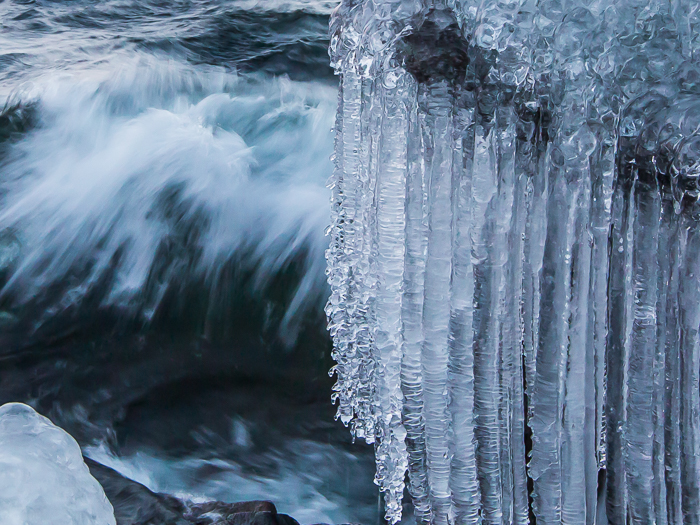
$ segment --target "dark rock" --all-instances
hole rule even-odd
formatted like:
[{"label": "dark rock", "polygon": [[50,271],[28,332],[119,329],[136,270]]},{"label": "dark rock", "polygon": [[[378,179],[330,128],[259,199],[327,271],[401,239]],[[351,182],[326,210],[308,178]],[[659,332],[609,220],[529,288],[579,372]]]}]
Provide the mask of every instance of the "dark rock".
[{"label": "dark rock", "polygon": [[244,513],[266,512],[276,514],[277,512],[275,505],[269,501],[256,501],[240,502],[231,504],[214,501],[195,505],[191,508],[195,509],[201,513],[213,512]]},{"label": "dark rock", "polygon": [[[208,525],[211,523],[231,525],[277,525],[277,514],[272,512],[236,512],[232,513],[225,512],[221,513],[207,513],[192,522],[198,525]],[[215,521],[204,521],[201,517],[207,517],[211,519],[215,519]]]},{"label": "dark rock", "polygon": [[299,524],[295,519],[288,515],[284,514],[277,514],[276,520],[277,524],[278,525],[299,525]]},{"label": "dark rock", "polygon": [[102,486],[114,509],[117,525],[299,525],[297,521],[288,515],[278,514],[275,505],[268,501],[254,501],[231,503],[217,502],[193,503],[180,500],[172,496],[152,492],[146,487],[123,476],[114,470],[90,459],[84,458],[91,473]]},{"label": "dark rock", "polygon": [[201,504],[190,504],[185,516],[192,523],[198,525],[299,525],[297,521],[288,515],[278,514],[274,504],[268,501],[252,501],[228,504],[220,502],[208,502]]},{"label": "dark rock", "polygon": [[187,509],[181,501],[171,496],[154,493],[144,486],[123,476],[116,471],[88,458],[84,458],[94,478],[101,484],[114,509],[117,525],[189,525],[193,523],[183,517]]},{"label": "dark rock", "polygon": [[404,37],[397,47],[397,58],[406,70],[415,76],[417,81],[421,83],[442,81],[459,82],[464,81],[469,61],[468,49],[470,43],[462,35],[458,24],[454,16],[449,10],[431,9],[417,29]]}]

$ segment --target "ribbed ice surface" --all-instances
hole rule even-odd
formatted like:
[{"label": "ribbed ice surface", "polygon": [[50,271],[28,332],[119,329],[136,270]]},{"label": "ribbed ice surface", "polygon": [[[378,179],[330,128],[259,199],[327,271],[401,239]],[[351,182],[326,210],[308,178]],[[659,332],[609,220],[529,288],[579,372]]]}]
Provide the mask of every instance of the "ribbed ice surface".
[{"label": "ribbed ice surface", "polygon": [[343,0],[331,22],[331,60],[340,78],[328,275],[332,293],[327,309],[335,347],[338,415],[356,436],[376,445],[378,483],[384,493],[389,522],[400,520],[405,477],[419,524],[598,524],[700,524],[700,87],[700,5],[694,0],[469,0],[426,1]]}]

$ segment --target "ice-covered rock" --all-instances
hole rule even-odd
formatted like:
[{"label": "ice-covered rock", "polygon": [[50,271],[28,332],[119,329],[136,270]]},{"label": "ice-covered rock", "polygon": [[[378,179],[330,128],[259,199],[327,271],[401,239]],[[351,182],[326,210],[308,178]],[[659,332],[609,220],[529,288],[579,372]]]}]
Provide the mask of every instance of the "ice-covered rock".
[{"label": "ice-covered rock", "polygon": [[18,403],[9,403],[0,407],[0,523],[6,525],[116,525],[112,507],[99,483],[93,478],[84,462],[79,445],[71,436],[26,405]]}]

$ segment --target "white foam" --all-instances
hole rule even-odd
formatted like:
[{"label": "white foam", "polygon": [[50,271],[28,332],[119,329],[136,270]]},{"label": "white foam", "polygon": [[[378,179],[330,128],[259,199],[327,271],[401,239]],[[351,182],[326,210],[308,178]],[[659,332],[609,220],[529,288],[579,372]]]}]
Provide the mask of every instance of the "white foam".
[{"label": "white foam", "polygon": [[[261,463],[275,465],[274,474],[256,473],[254,469],[247,469],[240,463],[232,459],[187,457],[183,458],[172,458],[153,451],[143,450],[126,456],[116,456],[103,446],[88,447],[85,451],[87,456],[146,486],[154,492],[168,493],[184,499],[198,502],[212,500],[233,502],[264,499],[273,501],[280,512],[289,514],[303,525],[318,523],[367,523],[377,521],[376,508],[366,498],[376,491],[371,484],[373,464],[332,445],[301,439],[289,439],[282,450],[270,450],[264,454]],[[357,491],[365,488],[362,500],[358,501]]]},{"label": "white foam", "polygon": [[[286,318],[291,321],[298,308],[322,293],[324,229],[329,220],[325,182],[329,175],[335,89],[316,83],[300,83],[282,79],[247,79],[216,68],[191,68],[178,62],[146,56],[131,58],[120,57],[89,72],[47,73],[19,97],[25,102],[36,101],[41,115],[41,126],[14,147],[0,183],[5,194],[0,215],[0,229],[14,232],[22,245],[19,263],[3,293],[12,292],[21,302],[35,296],[52,283],[69,279],[76,268],[91,266],[88,278],[78,280],[63,297],[61,308],[78,302],[121,253],[121,261],[106,303],[127,306],[138,302],[161,244],[169,242],[202,249],[200,259],[179,270],[202,277],[215,288],[222,264],[241,248],[252,254],[251,267],[256,267],[259,286],[303,250],[309,252],[307,271]],[[185,239],[187,227],[198,222],[203,225],[199,240]],[[177,194],[175,201],[159,207],[169,194]],[[158,306],[159,296],[146,309],[147,316]]]}]

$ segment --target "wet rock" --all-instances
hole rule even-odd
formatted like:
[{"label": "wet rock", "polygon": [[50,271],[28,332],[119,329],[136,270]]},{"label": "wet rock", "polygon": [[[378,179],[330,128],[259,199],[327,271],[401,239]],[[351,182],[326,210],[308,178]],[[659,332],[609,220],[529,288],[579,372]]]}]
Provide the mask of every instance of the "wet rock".
[{"label": "wet rock", "polygon": [[213,501],[195,505],[196,509],[202,513],[212,512],[255,513],[261,512],[276,513],[277,511],[275,506],[272,502],[266,501],[252,501],[235,503],[231,504]]},{"label": "wet rock", "polygon": [[231,503],[214,501],[202,503],[194,503],[180,500],[170,495],[155,493],[144,486],[123,476],[116,471],[87,458],[84,459],[92,475],[99,481],[113,506],[117,525],[299,525],[297,521],[288,515],[278,514],[275,505],[268,501],[254,501]]},{"label": "wet rock", "polygon": [[199,525],[299,525],[297,521],[287,515],[278,514],[274,504],[268,501],[252,501],[235,503],[209,502],[201,504],[194,504],[190,506],[185,516],[194,524]]},{"label": "wet rock", "polygon": [[144,486],[123,476],[116,471],[87,458],[84,459],[92,475],[102,486],[114,509],[117,525],[190,525],[192,522],[184,518],[186,507],[180,500],[171,496],[154,493]]}]

